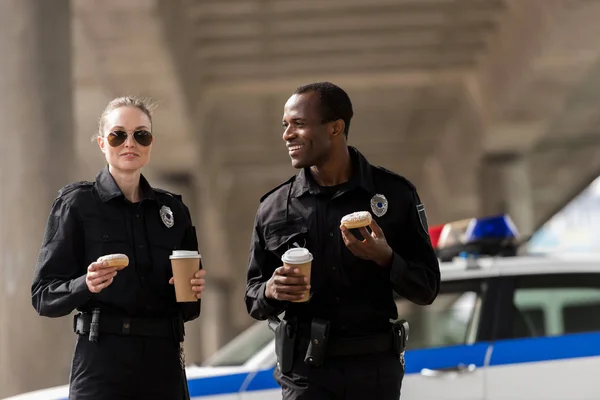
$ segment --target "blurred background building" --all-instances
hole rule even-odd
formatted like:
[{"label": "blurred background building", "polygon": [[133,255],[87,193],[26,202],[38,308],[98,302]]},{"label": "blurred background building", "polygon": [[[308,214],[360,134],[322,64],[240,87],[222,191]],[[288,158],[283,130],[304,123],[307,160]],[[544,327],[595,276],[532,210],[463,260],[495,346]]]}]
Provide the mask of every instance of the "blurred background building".
[{"label": "blurred background building", "polygon": [[570,202],[567,206],[554,216],[535,233],[528,245],[528,252],[533,253],[541,253],[545,254],[556,253],[563,253],[600,254],[600,178],[597,178],[590,186]]},{"label": "blurred background building", "polygon": [[[188,325],[186,349],[189,362],[200,362],[251,322],[242,303],[251,228],[260,195],[294,174],[281,138],[282,105],[299,84],[327,80],[342,86],[352,98],[356,114],[348,140],[374,162],[406,176],[416,184],[427,207],[431,225],[468,217],[509,212],[523,235],[533,234],[597,177],[600,171],[600,141],[597,130],[600,119],[600,23],[600,0],[283,0],[0,0],[0,122],[3,126],[0,152],[0,397],[67,382],[74,338],[69,317],[54,320],[38,317],[30,304],[30,283],[51,202],[62,185],[75,180],[93,180],[104,160],[91,137],[96,133],[98,117],[109,100],[122,95],[149,96],[157,103],[153,132],[157,135],[151,162],[145,173],[153,185],[181,193],[192,210],[209,279],[201,318]],[[575,216],[563,224],[579,224]]]}]

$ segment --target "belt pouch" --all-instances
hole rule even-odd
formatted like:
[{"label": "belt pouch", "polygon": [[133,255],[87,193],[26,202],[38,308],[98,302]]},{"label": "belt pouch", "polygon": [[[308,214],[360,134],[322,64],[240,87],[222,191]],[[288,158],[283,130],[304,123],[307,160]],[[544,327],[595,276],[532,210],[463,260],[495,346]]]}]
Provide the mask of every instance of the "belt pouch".
[{"label": "belt pouch", "polygon": [[392,327],[393,334],[394,350],[399,357],[405,351],[408,338],[408,322],[405,320],[401,320],[394,323]]},{"label": "belt pouch", "polygon": [[287,320],[283,319],[278,325],[275,332],[275,340],[276,354],[281,373],[286,374],[292,370],[294,358],[294,352],[296,336],[296,328],[295,323],[291,320]]},{"label": "belt pouch", "polygon": [[307,364],[312,367],[318,367],[322,365],[324,361],[328,338],[329,336],[329,321],[316,318],[311,321],[310,340],[304,361]]}]

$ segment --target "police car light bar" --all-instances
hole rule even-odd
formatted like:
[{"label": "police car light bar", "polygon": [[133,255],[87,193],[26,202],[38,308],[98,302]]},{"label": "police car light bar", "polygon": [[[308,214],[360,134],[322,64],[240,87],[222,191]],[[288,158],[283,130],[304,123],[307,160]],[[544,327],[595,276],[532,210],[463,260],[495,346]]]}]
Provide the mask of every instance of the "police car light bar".
[{"label": "police car light bar", "polygon": [[458,256],[465,253],[477,256],[483,255],[492,256],[516,256],[518,245],[518,230],[508,215],[500,215],[482,218],[470,218],[432,227],[429,230],[431,243],[441,261],[449,261]]}]

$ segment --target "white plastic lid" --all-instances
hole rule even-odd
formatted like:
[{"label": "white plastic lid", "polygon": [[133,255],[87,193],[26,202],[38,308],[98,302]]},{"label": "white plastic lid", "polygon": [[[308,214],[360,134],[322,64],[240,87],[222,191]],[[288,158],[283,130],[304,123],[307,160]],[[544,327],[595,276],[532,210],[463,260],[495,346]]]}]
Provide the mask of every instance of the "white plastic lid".
[{"label": "white plastic lid", "polygon": [[172,255],[171,254],[170,259],[191,258],[201,258],[201,255],[197,252],[199,251],[181,250],[173,250]]},{"label": "white plastic lid", "polygon": [[305,248],[291,248],[283,254],[282,259],[283,262],[291,264],[303,264],[309,262],[313,260],[312,254]]}]

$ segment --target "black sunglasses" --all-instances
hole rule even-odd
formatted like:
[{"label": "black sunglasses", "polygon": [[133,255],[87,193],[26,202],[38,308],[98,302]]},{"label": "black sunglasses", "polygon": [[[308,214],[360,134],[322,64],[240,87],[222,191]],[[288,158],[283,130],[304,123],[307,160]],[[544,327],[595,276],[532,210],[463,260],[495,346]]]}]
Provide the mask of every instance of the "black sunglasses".
[{"label": "black sunglasses", "polygon": [[[123,144],[127,140],[128,134],[124,131],[119,130],[108,133],[107,138],[108,142],[111,147],[117,147]],[[146,147],[152,144],[153,136],[151,132],[144,130],[138,130],[133,133],[133,137],[136,142],[142,146]]]}]

